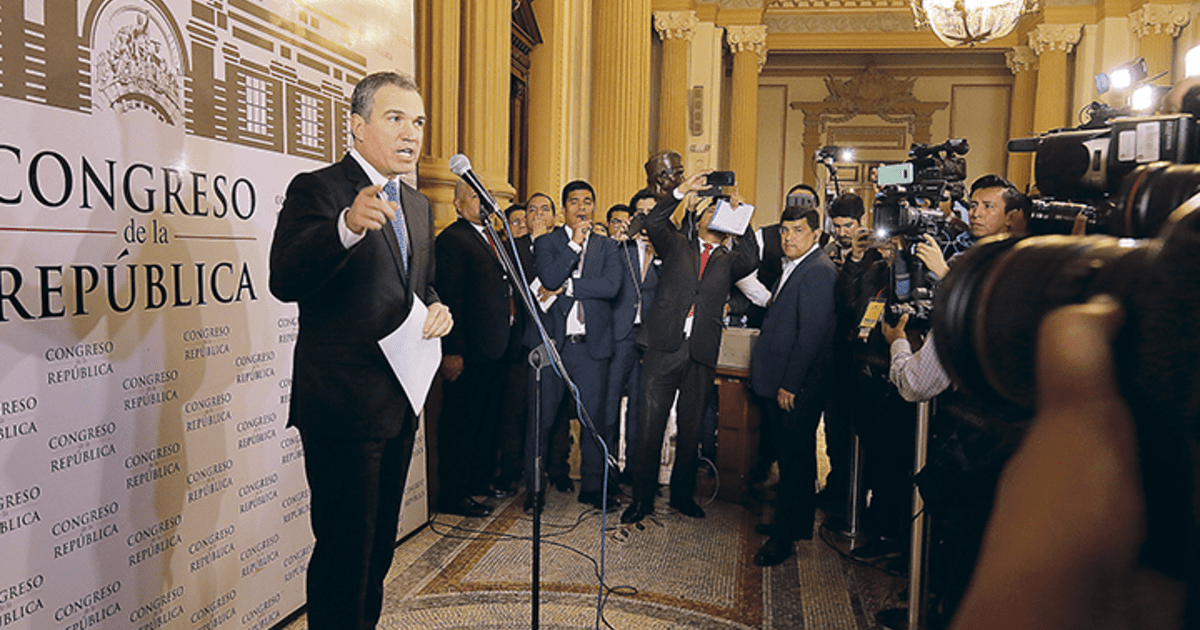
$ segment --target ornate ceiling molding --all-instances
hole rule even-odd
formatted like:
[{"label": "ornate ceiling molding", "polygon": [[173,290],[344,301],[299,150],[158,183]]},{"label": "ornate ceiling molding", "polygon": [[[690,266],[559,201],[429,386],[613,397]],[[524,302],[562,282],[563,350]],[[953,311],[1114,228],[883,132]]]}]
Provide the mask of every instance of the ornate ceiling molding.
[{"label": "ornate ceiling molding", "polygon": [[763,21],[770,33],[808,33],[885,32],[889,33],[904,32],[913,32],[917,30],[911,13],[906,9],[902,12],[883,12],[843,14],[766,16]]},{"label": "ornate ceiling molding", "polygon": [[890,8],[895,9],[910,9],[909,0],[768,0],[767,9],[827,9],[832,8],[843,9],[847,8],[870,9]]},{"label": "ornate ceiling molding", "polygon": [[1139,9],[1128,14],[1131,30],[1140,38],[1153,34],[1157,35],[1168,34],[1173,38],[1178,37],[1182,30],[1190,21],[1190,13],[1186,5],[1145,4]]}]

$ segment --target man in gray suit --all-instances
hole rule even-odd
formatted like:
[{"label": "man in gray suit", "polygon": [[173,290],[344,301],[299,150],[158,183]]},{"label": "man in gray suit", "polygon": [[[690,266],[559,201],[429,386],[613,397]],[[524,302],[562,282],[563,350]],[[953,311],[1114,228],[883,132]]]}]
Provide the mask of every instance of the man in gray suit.
[{"label": "man in gray suit", "polygon": [[300,326],[294,353],[293,382],[288,425],[298,427],[305,451],[305,470],[311,494],[311,524],[316,541],[307,574],[308,626],[313,629],[375,629],[382,607],[383,581],[392,560],[399,510],[412,448],[416,416],[424,401],[409,402],[377,342],[405,322],[417,298],[430,308],[422,329],[426,338],[445,336],[453,327],[453,319],[434,291],[433,221],[429,201],[398,178],[413,171],[419,158],[425,121],[424,103],[411,76],[382,71],[363,78],[353,91],[350,123],[355,145],[339,163],[298,175],[291,181],[277,223],[270,251],[270,290],[279,300],[298,303]]}]

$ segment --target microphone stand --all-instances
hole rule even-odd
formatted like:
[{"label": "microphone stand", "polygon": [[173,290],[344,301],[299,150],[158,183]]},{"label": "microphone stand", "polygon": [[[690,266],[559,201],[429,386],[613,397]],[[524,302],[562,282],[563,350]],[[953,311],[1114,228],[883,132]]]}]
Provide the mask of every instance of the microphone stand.
[{"label": "microphone stand", "polygon": [[[580,401],[577,388],[567,371],[558,350],[551,341],[538,313],[539,309],[530,289],[512,238],[508,240],[512,255],[502,247],[499,235],[491,221],[491,215],[497,214],[506,227],[507,232],[511,234],[511,226],[490,195],[480,194],[480,217],[484,228],[497,246],[495,250],[500,263],[513,284],[530,319],[537,328],[542,344],[530,353],[529,361],[535,372],[535,404],[530,429],[534,431],[534,495],[531,499],[533,514],[531,589],[531,629],[538,630],[540,602],[540,531],[543,489],[541,476],[542,462],[540,431],[541,413],[541,385],[543,368],[550,366],[562,377],[566,391],[574,397],[580,409],[581,426],[588,429],[594,439],[598,441],[605,458],[605,467],[602,488],[602,505],[607,506],[607,479],[613,458]],[[602,508],[602,536],[608,512]],[[600,599],[603,597],[603,566],[601,566]],[[604,541],[602,537],[601,544],[603,551]]]}]

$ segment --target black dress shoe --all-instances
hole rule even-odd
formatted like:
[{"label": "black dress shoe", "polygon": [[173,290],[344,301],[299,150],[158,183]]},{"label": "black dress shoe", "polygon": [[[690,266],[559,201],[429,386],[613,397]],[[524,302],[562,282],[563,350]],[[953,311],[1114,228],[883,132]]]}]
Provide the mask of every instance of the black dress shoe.
[{"label": "black dress shoe", "polygon": [[621,506],[614,496],[608,496],[606,504],[602,502],[602,495],[600,491],[581,491],[578,496],[578,502],[588,504],[596,508],[608,512],[615,511]]},{"label": "black dress shoe", "polygon": [[448,502],[439,502],[438,508],[438,512],[445,514],[452,514],[469,517],[485,517],[491,515],[493,509],[485,504],[479,503],[468,497],[456,501]]},{"label": "black dress shoe", "polygon": [[763,545],[754,557],[755,564],[765,567],[776,566],[793,554],[794,550],[794,542],[790,539],[777,536],[771,536]]},{"label": "black dress shoe", "polygon": [[874,561],[882,559],[901,557],[903,550],[903,543],[899,540],[884,538],[880,537],[872,540],[859,547],[852,549],[850,553],[855,557],[862,560]]},{"label": "black dress shoe", "polygon": [[704,510],[692,500],[684,501],[670,501],[668,505],[685,515],[694,518],[704,518],[705,514]]},{"label": "black dress shoe", "polygon": [[494,486],[489,489],[488,495],[497,499],[505,499],[516,495],[517,491],[515,488],[509,487]]},{"label": "black dress shoe", "polygon": [[558,491],[566,493],[572,492],[574,488],[573,483],[569,476],[564,475],[560,477],[552,478],[551,483]]},{"label": "black dress shoe", "polygon": [[621,515],[621,523],[630,524],[639,522],[646,516],[654,513],[654,504],[652,500],[650,501],[634,501],[626,511]]}]

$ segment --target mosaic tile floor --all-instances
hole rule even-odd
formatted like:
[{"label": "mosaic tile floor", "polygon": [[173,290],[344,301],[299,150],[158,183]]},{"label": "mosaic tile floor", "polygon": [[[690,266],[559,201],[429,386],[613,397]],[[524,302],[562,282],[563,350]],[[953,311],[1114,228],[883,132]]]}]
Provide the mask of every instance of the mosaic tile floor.
[{"label": "mosaic tile floor", "polygon": [[[599,617],[597,565],[601,553],[600,514],[577,502],[574,495],[549,490],[542,527],[540,627],[556,630],[612,627],[619,630],[691,628],[704,629],[827,629],[866,630],[875,628],[874,615],[879,610],[904,604],[896,595],[907,585],[904,579],[843,559],[849,542],[835,536],[797,543],[796,554],[778,567],[764,569],[753,564],[752,557],[765,538],[753,531],[760,519],[755,508],[717,501],[705,505],[706,519],[691,519],[669,509],[660,497],[657,512],[639,527],[619,524],[619,512],[609,514],[603,542],[605,557],[605,582],[610,589]],[[531,518],[522,511],[523,495],[496,503],[496,513],[486,520],[437,515],[432,523],[399,545],[388,580],[381,629],[502,629],[530,627]],[[307,630],[303,615],[283,627],[287,630]]]}]

